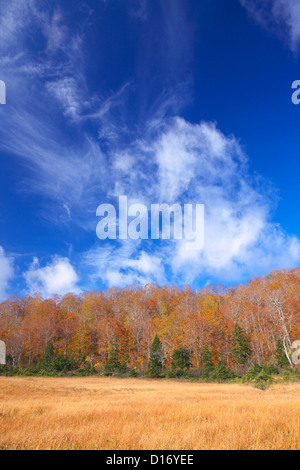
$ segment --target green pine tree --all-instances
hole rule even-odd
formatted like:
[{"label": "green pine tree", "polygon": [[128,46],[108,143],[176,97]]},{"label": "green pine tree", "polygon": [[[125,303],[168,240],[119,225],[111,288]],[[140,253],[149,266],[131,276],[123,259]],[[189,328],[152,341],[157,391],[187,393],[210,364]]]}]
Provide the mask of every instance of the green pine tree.
[{"label": "green pine tree", "polygon": [[42,363],[42,367],[47,371],[52,369],[53,364],[56,357],[53,343],[51,341],[47,346],[45,352],[43,356]]},{"label": "green pine tree", "polygon": [[232,334],[232,348],[231,352],[232,352],[233,361],[237,364],[244,367],[247,363],[251,355],[251,350],[248,338],[246,336],[242,328],[236,323],[234,330]]},{"label": "green pine tree", "polygon": [[181,348],[175,350],[172,357],[172,366],[175,368],[179,368],[183,370],[183,369],[188,368],[191,366],[191,361],[190,354],[189,350],[185,347],[181,347]]},{"label": "green pine tree", "polygon": [[152,377],[159,377],[161,373],[163,367],[164,359],[164,355],[162,345],[160,340],[157,335],[156,335],[151,346],[150,353],[150,359],[149,361],[147,375],[151,376]]},{"label": "green pine tree", "polygon": [[127,365],[129,358],[128,354],[125,354],[120,364],[119,363],[118,371],[121,375],[122,374],[126,373],[128,368]]},{"label": "green pine tree", "polygon": [[108,354],[108,358],[104,369],[104,375],[108,375],[106,376],[112,375],[117,372],[120,368],[120,364],[118,360],[118,350],[116,346],[114,345],[110,350]]},{"label": "green pine tree", "polygon": [[212,353],[208,346],[206,345],[203,350],[202,353],[202,358],[203,372],[203,376],[205,377],[209,377],[210,373],[214,370],[212,359]]}]

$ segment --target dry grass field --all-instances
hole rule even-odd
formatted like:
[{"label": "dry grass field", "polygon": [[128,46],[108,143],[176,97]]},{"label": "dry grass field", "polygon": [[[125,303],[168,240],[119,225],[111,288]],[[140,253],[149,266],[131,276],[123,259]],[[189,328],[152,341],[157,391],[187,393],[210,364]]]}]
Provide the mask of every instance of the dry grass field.
[{"label": "dry grass field", "polygon": [[300,384],[274,386],[265,391],[242,385],[221,385],[149,380],[105,378],[0,378],[0,449],[61,449],[152,450],[244,449],[300,449]]}]

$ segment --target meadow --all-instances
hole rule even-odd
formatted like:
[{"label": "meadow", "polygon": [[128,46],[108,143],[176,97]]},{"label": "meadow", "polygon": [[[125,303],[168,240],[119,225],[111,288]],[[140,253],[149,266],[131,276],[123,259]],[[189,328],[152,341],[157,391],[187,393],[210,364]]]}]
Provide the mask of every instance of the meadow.
[{"label": "meadow", "polygon": [[182,450],[237,449],[242,450],[267,449],[300,449],[300,384],[274,385],[265,391],[241,384],[212,384],[190,383],[182,381],[105,378],[101,377],[69,378],[12,378],[0,377],[0,450],[76,449],[125,450]]}]

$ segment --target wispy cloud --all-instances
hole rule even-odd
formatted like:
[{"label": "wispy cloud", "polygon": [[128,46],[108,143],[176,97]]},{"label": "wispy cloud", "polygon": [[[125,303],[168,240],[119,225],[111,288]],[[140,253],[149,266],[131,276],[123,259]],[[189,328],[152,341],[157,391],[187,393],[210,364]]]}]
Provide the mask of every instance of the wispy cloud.
[{"label": "wispy cloud", "polygon": [[66,45],[66,39],[70,36],[67,27],[63,23],[63,15],[59,10],[55,10],[50,21],[48,21],[47,15],[43,23],[43,27],[45,35],[47,38],[47,49],[52,52],[55,52]]},{"label": "wispy cloud", "polygon": [[[1,72],[8,88],[8,105],[5,109],[5,116],[0,129],[1,149],[16,156],[20,164],[29,169],[31,177],[23,181],[23,189],[38,193],[46,197],[49,203],[44,212],[44,216],[49,219],[63,221],[66,205],[69,220],[71,214],[76,214],[76,222],[88,229],[87,219],[106,189],[109,166],[107,160],[101,149],[99,140],[114,141],[117,135],[127,131],[111,118],[111,114],[118,113],[117,108],[123,105],[124,97],[131,83],[126,83],[117,90],[107,92],[106,96],[90,94],[83,71],[83,46],[79,30],[71,32],[64,22],[63,14],[59,10],[49,11],[34,0],[27,2],[17,2],[13,0],[8,8],[3,9],[2,23],[7,25],[2,31],[3,43],[0,47],[0,57],[6,62]],[[28,28],[33,25],[44,38],[44,45],[39,54],[31,55],[31,46],[27,44]],[[23,18],[22,27],[18,28],[18,22]],[[16,49],[16,55],[11,54]]]},{"label": "wispy cloud", "polygon": [[292,50],[296,52],[299,50],[300,42],[300,3],[296,0],[240,0],[242,5],[246,7],[252,17],[265,28],[270,28],[283,37],[289,44]]},{"label": "wispy cloud", "polygon": [[91,249],[83,255],[81,262],[81,266],[89,276],[89,281],[96,289],[100,281],[109,287],[118,286],[123,287],[134,284],[143,285],[154,282],[159,284],[163,284],[167,282],[163,256],[147,252],[145,246],[143,250],[140,243],[129,240],[119,243],[116,247],[109,244],[102,246],[98,246]]},{"label": "wispy cloud", "polygon": [[128,4],[128,9],[130,16],[137,20],[144,22],[147,20],[148,14],[148,0],[134,0]]}]

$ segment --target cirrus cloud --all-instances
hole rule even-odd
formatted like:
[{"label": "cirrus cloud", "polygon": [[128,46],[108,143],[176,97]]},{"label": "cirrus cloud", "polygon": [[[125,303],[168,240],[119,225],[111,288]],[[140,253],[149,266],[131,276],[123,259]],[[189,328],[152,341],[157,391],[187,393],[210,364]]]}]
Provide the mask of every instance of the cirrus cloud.
[{"label": "cirrus cloud", "polygon": [[300,44],[300,3],[296,0],[240,0],[242,5],[246,8],[251,16],[260,24],[264,27],[273,29],[281,34],[287,41],[293,51],[298,51]]}]

